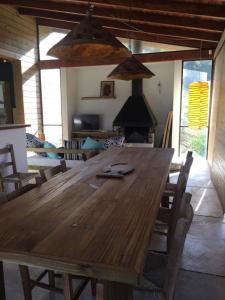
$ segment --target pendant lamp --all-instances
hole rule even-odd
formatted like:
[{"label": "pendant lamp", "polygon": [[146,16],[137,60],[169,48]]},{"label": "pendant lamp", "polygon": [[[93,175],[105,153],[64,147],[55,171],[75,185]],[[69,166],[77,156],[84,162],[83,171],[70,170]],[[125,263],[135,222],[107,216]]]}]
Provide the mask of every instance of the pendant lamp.
[{"label": "pendant lamp", "polygon": [[125,80],[132,80],[146,78],[150,78],[156,75],[153,73],[138,60],[133,56],[126,59],[113,70],[108,76],[108,78],[112,79]]},{"label": "pendant lamp", "polygon": [[188,110],[188,127],[191,128],[206,128],[208,124],[208,99],[209,87],[208,82],[194,82],[189,85]]},{"label": "pendant lamp", "polygon": [[89,8],[87,15],[70,33],[48,51],[48,55],[55,57],[62,60],[73,61],[79,61],[82,59],[89,61],[93,63],[110,63],[112,59],[118,60],[118,59],[122,60],[127,57],[131,56],[131,52],[117,39],[109,32],[102,28],[102,27],[96,20],[92,18],[91,13],[91,9]]}]

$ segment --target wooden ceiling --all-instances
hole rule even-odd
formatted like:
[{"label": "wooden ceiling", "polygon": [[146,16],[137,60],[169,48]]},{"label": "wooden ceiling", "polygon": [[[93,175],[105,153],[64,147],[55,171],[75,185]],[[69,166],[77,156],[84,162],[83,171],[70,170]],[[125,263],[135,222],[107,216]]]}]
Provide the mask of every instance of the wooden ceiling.
[{"label": "wooden ceiling", "polygon": [[[90,1],[94,6],[93,16],[98,19],[100,23],[118,37],[132,38],[146,41],[190,47],[194,48],[215,49],[225,28],[225,1],[188,0],[178,0],[174,1],[166,0],[153,0],[149,1],[143,0],[96,0]],[[70,29],[83,18],[87,9],[87,0],[38,0],[34,1],[26,0],[1,0],[1,4],[12,5],[16,7],[21,15],[29,15],[37,18],[38,24],[48,26],[60,28]]]}]

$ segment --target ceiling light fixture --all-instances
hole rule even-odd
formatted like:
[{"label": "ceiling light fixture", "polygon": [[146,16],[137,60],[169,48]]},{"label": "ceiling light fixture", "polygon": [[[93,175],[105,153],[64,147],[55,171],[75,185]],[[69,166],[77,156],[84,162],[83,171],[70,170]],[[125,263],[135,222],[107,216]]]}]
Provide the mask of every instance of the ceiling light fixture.
[{"label": "ceiling light fixture", "polygon": [[132,80],[144,78],[150,78],[156,75],[153,73],[138,60],[133,56],[126,59],[113,70],[108,76],[108,78],[112,79],[125,80]]},{"label": "ceiling light fixture", "polygon": [[104,29],[91,15],[94,6],[88,2],[89,5],[86,17],[70,32],[60,42],[55,45],[48,51],[48,55],[55,57],[61,60],[72,61],[79,61],[82,59],[100,64],[101,63],[109,63],[112,59],[118,60],[118,59],[122,60],[127,57],[131,56],[131,52],[117,39],[109,32]]},{"label": "ceiling light fixture", "polygon": [[[153,73],[146,67],[137,59],[133,56],[127,58],[114,69],[108,76],[108,78],[112,79],[125,80],[132,80],[146,78],[150,78],[156,75]],[[141,50],[140,46],[140,42],[136,41],[133,41],[133,49],[135,53],[140,51]],[[131,24],[132,3],[132,2],[133,1],[129,0],[129,24]],[[129,40],[129,45],[130,51],[132,47],[131,38]],[[134,42],[135,42],[136,47],[135,45],[134,47]],[[138,44],[138,48],[137,47]]]}]

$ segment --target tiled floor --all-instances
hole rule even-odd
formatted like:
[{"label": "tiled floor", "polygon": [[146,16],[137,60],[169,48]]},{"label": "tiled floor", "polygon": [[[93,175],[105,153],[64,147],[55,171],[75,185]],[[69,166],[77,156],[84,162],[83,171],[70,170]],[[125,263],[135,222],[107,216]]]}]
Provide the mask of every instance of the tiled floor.
[{"label": "tiled floor", "polygon": [[[219,200],[210,179],[209,168],[205,162],[195,162],[191,171],[190,178],[188,182],[188,189],[193,195],[192,202],[195,212],[195,216],[186,241],[183,257],[182,268],[179,274],[176,291],[175,300],[225,300],[225,222]],[[5,264],[6,284],[7,300],[24,300],[23,296],[20,279],[17,267],[11,264]],[[53,293],[44,291],[40,289],[34,289],[33,296],[33,300],[59,300],[64,298],[61,295],[57,295]],[[80,300],[86,300],[93,299],[90,290],[90,286],[88,286],[80,298]],[[140,297],[135,300],[149,300],[149,298]],[[177,179],[173,176],[172,181]]]}]

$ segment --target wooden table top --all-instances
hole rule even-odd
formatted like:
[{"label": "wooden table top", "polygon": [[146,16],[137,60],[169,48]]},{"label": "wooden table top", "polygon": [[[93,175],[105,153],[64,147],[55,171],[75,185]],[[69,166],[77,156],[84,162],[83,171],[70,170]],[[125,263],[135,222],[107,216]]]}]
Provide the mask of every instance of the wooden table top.
[{"label": "wooden table top", "polygon": [[[149,240],[164,189],[173,153],[173,149],[127,148],[118,148],[106,151],[86,162],[80,167],[59,175],[40,186],[10,202],[2,205],[0,209],[0,259],[4,259],[21,264],[38,266],[60,271],[103,279],[133,284],[137,284],[142,271]],[[121,179],[96,178],[96,174],[108,165],[119,162],[128,163],[134,166],[136,170]]]}]

